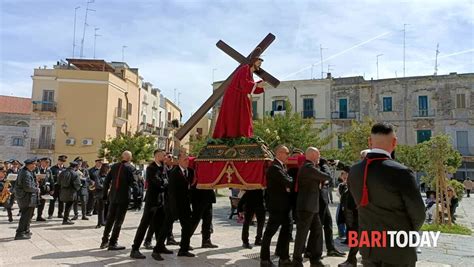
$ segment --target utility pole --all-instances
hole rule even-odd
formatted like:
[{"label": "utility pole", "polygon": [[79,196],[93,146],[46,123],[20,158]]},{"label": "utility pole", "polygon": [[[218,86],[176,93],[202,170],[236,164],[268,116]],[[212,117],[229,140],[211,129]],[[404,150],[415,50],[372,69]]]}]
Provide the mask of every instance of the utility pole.
[{"label": "utility pole", "polygon": [[403,77],[405,77],[406,73],[406,26],[410,24],[404,24],[403,33]]},{"label": "utility pole", "polygon": [[100,28],[97,28],[97,26],[94,30],[94,44],[93,57],[95,60],[96,56],[96,40],[98,36],[102,36],[100,35],[98,35],[97,32]]},{"label": "utility pole", "polygon": [[377,79],[379,79],[379,57],[384,55],[382,54],[378,54],[376,57],[376,65],[377,75]]},{"label": "utility pole", "polygon": [[122,48],[122,62],[126,62],[124,60],[124,54],[125,48],[129,47],[125,45],[123,45]]},{"label": "utility pole", "polygon": [[334,65],[328,64],[328,68],[327,73],[331,73],[329,72],[333,70],[334,69],[330,68],[336,66]]},{"label": "utility pole", "polygon": [[320,52],[321,68],[321,79],[325,78],[323,77],[324,73],[323,58],[323,49],[328,49],[327,48],[323,48],[321,43],[320,45]]},{"label": "utility pole", "polygon": [[75,54],[75,48],[76,44],[75,46],[76,32],[76,25],[77,11],[80,7],[81,6],[77,6],[76,8],[75,6],[74,17],[74,26],[73,39],[73,43],[72,58],[74,58]]},{"label": "utility pole", "polygon": [[439,44],[438,42],[436,51],[435,64],[435,71],[434,73],[435,77],[437,75],[438,67],[438,56],[440,52],[439,49]]},{"label": "utility pole", "polygon": [[83,34],[81,42],[81,45],[80,58],[83,58],[83,54],[85,38],[86,27],[88,26],[87,22],[88,14],[89,11],[95,11],[93,12],[97,11],[93,9],[89,9],[89,4],[94,3],[94,0],[90,0],[87,2],[86,9],[84,24],[83,29]]}]

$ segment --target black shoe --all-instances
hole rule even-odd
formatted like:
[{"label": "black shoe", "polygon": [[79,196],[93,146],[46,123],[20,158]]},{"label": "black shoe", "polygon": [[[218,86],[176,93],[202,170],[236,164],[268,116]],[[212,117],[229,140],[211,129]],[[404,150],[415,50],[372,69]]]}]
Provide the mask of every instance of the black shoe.
[{"label": "black shoe", "polygon": [[152,246],[151,242],[145,242],[144,245],[145,249],[150,250],[154,249],[154,246]]},{"label": "black shoe", "polygon": [[188,251],[192,251],[195,249],[190,245],[189,244]]},{"label": "black shoe", "polygon": [[354,262],[354,260],[347,260],[344,262],[338,265],[338,267],[357,267],[357,258]]},{"label": "black shoe", "polygon": [[42,217],[38,217],[36,220],[38,222],[42,222],[47,220]]},{"label": "black shoe", "polygon": [[181,244],[174,239],[168,239],[166,243],[166,245],[179,245]]},{"label": "black shoe", "polygon": [[278,266],[292,266],[293,264],[291,260],[287,259],[280,259],[278,263]]},{"label": "black shoe", "polygon": [[26,240],[31,239],[31,236],[27,234],[23,234],[25,233],[21,234],[17,234],[14,239],[15,240]]},{"label": "black shoe", "polygon": [[124,250],[125,248],[124,246],[120,246],[117,244],[112,244],[114,245],[109,244],[108,249],[108,250],[115,251],[120,250]]},{"label": "black shoe", "polygon": [[78,215],[74,215],[72,218],[72,220],[77,220],[78,219]]},{"label": "black shoe", "polygon": [[261,260],[260,265],[262,267],[274,267],[276,266],[275,263],[274,265],[272,261],[268,260]]},{"label": "black shoe", "polygon": [[201,248],[218,248],[218,246],[214,244],[213,245],[211,241],[205,241],[207,242],[203,242]]},{"label": "black shoe", "polygon": [[180,257],[195,257],[195,256],[194,254],[187,251],[186,252],[180,251],[177,256]]},{"label": "black shoe", "polygon": [[72,225],[75,223],[69,220],[66,221],[63,221],[62,225]]},{"label": "black shoe", "polygon": [[162,261],[164,260],[159,253],[155,252],[154,251],[151,255],[153,259],[155,259],[157,261]]},{"label": "black shoe", "polygon": [[46,218],[50,220],[54,217],[51,215],[50,215]]},{"label": "black shoe", "polygon": [[102,227],[103,226],[99,224],[98,226],[97,224],[95,228],[98,229]]},{"label": "black shoe", "polygon": [[341,243],[342,244],[348,245],[348,239],[344,239]]},{"label": "black shoe", "polygon": [[327,252],[327,257],[344,257],[345,255],[345,253],[343,253],[334,248],[335,249],[329,250]]},{"label": "black shoe", "polygon": [[84,217],[83,215],[82,220],[89,220],[89,218],[85,216]]},{"label": "black shoe", "polygon": [[292,265],[294,266],[292,267],[302,267],[304,266],[302,260],[302,259],[297,260],[293,259]]},{"label": "black shoe", "polygon": [[30,230],[28,230],[24,233],[27,235],[31,237],[33,234]]},{"label": "black shoe", "polygon": [[311,262],[310,265],[312,267],[325,267],[329,265],[326,265],[319,260],[320,261],[315,262]]},{"label": "black shoe", "polygon": [[261,246],[262,244],[262,240],[261,239],[257,239],[254,244],[256,246]]},{"label": "black shoe", "polygon": [[91,217],[92,215],[92,213],[86,213],[86,216]]},{"label": "black shoe", "polygon": [[100,249],[104,249],[108,247],[108,242],[102,242],[100,246]]},{"label": "black shoe", "polygon": [[58,214],[57,218],[63,218],[63,214]]},{"label": "black shoe", "polygon": [[252,246],[248,243],[243,243],[242,247],[246,249],[252,249]]},{"label": "black shoe", "polygon": [[172,251],[168,249],[164,246],[162,247],[161,247],[157,249],[156,248],[156,252],[160,253],[161,254],[173,254],[173,251]]},{"label": "black shoe", "polygon": [[146,256],[139,252],[141,251],[137,250],[132,250],[130,254],[130,257],[136,259],[145,259],[146,257]]},{"label": "black shoe", "polygon": [[8,220],[9,222],[13,222],[13,218],[11,217],[9,217]]}]

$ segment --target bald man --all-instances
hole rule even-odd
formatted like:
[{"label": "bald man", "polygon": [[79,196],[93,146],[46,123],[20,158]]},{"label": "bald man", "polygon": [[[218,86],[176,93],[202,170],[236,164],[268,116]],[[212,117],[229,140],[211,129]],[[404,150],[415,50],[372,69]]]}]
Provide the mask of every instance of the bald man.
[{"label": "bald man", "polygon": [[279,255],[279,266],[288,266],[292,264],[289,258],[289,232],[291,220],[290,215],[290,195],[292,183],[292,178],[288,175],[286,165],[289,155],[288,147],[280,145],[275,148],[275,159],[272,165],[268,168],[266,176],[267,184],[266,195],[267,193],[267,208],[269,212],[269,218],[263,237],[260,254],[261,262],[261,266],[274,266],[270,258],[270,246],[272,238],[281,226],[281,227],[278,239]]},{"label": "bald man", "polygon": [[[100,248],[103,249],[108,247],[108,250],[122,250],[126,248],[117,244],[117,243],[120,232],[127,210],[129,203],[131,188],[137,185],[134,175],[136,168],[130,163],[132,159],[132,154],[129,150],[122,153],[122,162],[113,165],[104,182],[103,188],[104,196],[104,200],[108,200],[109,204],[109,209],[105,228]],[[113,227],[112,234],[109,241],[109,235]]]},{"label": "bald man", "polygon": [[[393,160],[391,155],[397,144],[397,138],[393,126],[387,123],[377,123],[372,127],[369,142],[370,150],[364,160],[354,165],[350,170],[348,181],[349,190],[358,206],[359,226],[359,231],[381,231],[385,230],[398,231],[419,231],[425,219],[425,207],[413,172],[405,166]],[[360,247],[363,266],[415,266],[417,259],[416,247],[397,247],[375,248]]]},{"label": "bald man", "polygon": [[321,170],[318,165],[320,158],[320,153],[318,149],[314,147],[309,147],[305,154],[306,160],[298,172],[297,187],[298,192],[296,209],[298,218],[293,258],[293,262],[294,266],[303,266],[303,253],[309,230],[310,232],[308,246],[307,250],[310,255],[311,266],[324,266],[321,261],[322,251],[322,227],[319,215],[319,202],[320,184],[331,179],[330,174]]}]

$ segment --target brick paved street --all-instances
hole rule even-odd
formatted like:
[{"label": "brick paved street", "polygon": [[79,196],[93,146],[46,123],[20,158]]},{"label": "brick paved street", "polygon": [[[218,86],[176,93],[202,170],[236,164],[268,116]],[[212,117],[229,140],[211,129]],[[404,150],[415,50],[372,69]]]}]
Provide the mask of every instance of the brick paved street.
[{"label": "brick paved street", "polygon": [[[50,266],[54,265],[75,266],[101,266],[105,265],[122,266],[221,266],[225,265],[234,266],[259,266],[258,257],[259,247],[255,247],[251,250],[241,248],[240,234],[241,226],[235,220],[228,220],[229,202],[227,197],[219,197],[214,212],[214,227],[213,242],[219,245],[219,249],[198,249],[201,241],[199,230],[193,237],[191,243],[195,248],[196,258],[176,258],[177,246],[169,246],[176,253],[172,255],[164,255],[165,261],[156,263],[151,257],[151,251],[141,250],[147,256],[147,260],[133,260],[129,258],[130,249],[137,225],[140,219],[141,213],[132,211],[128,212],[119,241],[121,245],[127,246],[126,251],[112,252],[99,249],[100,239],[103,229],[95,229],[96,217],[92,217],[90,221],[77,220],[75,225],[69,226],[61,226],[61,219],[56,218],[43,223],[32,222],[33,235],[31,240],[17,241],[13,240],[19,216],[13,223],[7,223],[6,212],[0,210],[0,266]],[[426,249],[419,255],[420,260],[416,266],[474,266],[474,237],[442,234],[440,238],[438,248]],[[473,198],[464,198],[458,210],[460,223],[467,224],[472,228],[474,220]],[[324,258],[322,262],[335,266],[345,258]],[[179,239],[179,224],[175,224],[174,230],[175,236]],[[255,227],[251,227],[251,242],[255,234]],[[333,217],[335,214],[335,204],[331,208]],[[345,247],[338,245],[342,250],[347,251]],[[337,233],[335,225],[333,233]],[[309,262],[305,262],[305,266],[309,266]],[[277,242],[275,236],[273,245]],[[228,193],[225,189],[221,193]],[[272,251],[276,248],[272,245]]]}]

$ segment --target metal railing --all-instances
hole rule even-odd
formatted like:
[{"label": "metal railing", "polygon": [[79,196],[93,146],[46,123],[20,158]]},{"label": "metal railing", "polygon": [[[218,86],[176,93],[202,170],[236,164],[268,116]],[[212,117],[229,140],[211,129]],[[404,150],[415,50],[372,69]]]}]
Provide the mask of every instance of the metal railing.
[{"label": "metal railing", "polygon": [[431,117],[435,117],[435,110],[433,109],[418,109],[420,110],[416,110],[413,114],[413,117],[418,118],[416,117],[422,118]]},{"label": "metal railing", "polygon": [[331,119],[356,119],[357,117],[357,116],[356,112],[352,111],[345,112],[335,111],[336,112],[331,112]]},{"label": "metal railing", "polygon": [[33,111],[34,112],[56,112],[57,110],[57,103],[53,101],[32,101]]},{"label": "metal railing", "polygon": [[45,139],[31,138],[30,147],[31,150],[43,149],[48,150],[54,150],[55,148],[55,139]]},{"label": "metal railing", "polygon": [[316,115],[314,110],[305,110],[301,112],[302,119],[303,118],[313,118],[317,117],[314,115]]}]

